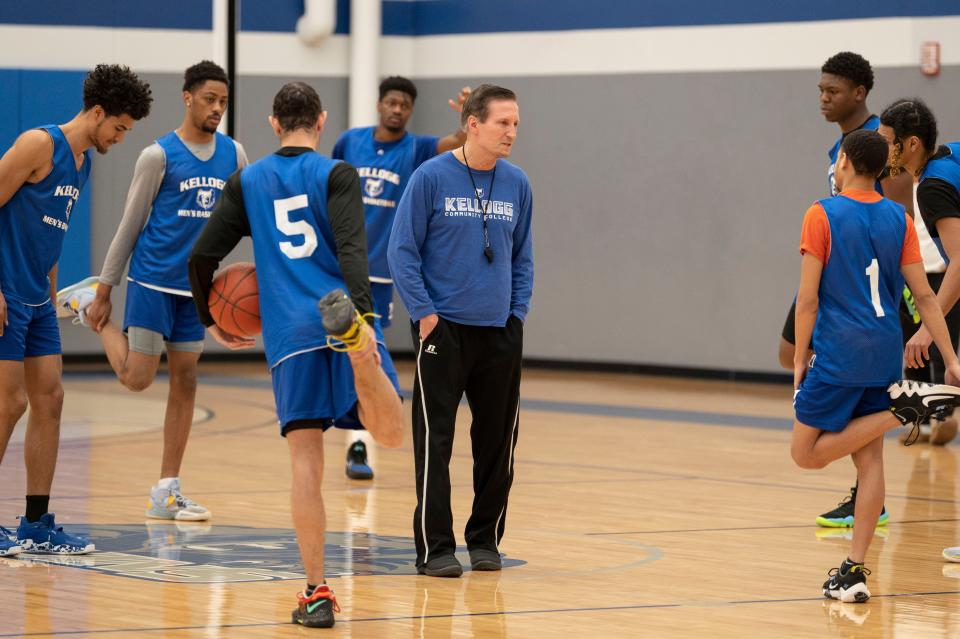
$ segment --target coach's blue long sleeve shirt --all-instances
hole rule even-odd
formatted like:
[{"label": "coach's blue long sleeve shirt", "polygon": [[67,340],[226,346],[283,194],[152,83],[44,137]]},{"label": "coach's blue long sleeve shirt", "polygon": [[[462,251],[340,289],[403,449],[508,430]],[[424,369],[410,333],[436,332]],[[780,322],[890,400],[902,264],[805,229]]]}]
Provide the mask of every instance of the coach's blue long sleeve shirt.
[{"label": "coach's blue long sleeve shirt", "polygon": [[[473,171],[473,184],[465,165],[448,152],[426,162],[414,172],[399,203],[388,248],[388,263],[399,295],[414,322],[433,313],[456,323],[480,326],[505,326],[510,314],[525,320],[533,288],[532,213],[532,192],[529,181],[521,169],[504,160],[498,160],[495,171]],[[494,258],[490,263],[484,255],[483,208],[486,206],[490,245]]]}]

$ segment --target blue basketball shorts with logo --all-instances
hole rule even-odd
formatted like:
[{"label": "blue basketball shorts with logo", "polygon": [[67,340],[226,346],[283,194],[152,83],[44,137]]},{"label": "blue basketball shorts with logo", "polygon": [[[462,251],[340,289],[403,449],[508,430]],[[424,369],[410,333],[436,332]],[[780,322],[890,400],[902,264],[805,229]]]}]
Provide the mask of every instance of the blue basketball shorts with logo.
[{"label": "blue basketball shorts with logo", "polygon": [[841,386],[824,381],[815,367],[811,367],[794,396],[794,404],[796,419],[805,425],[826,431],[835,432],[842,431],[852,419],[889,410],[891,402],[887,389],[888,385],[879,387]]},{"label": "blue basketball shorts with logo", "polygon": [[[273,389],[281,435],[286,436],[288,431],[306,428],[321,428],[325,431],[332,427],[347,429],[364,429],[359,418],[352,366],[346,353],[334,351],[329,348],[320,348],[286,358],[271,369]],[[378,342],[378,349],[381,359],[381,366],[394,388],[399,395],[399,384],[396,368],[385,346]]]},{"label": "blue basketball shorts with logo", "polygon": [[194,342],[203,340],[205,336],[205,328],[200,321],[192,297],[170,293],[149,288],[137,282],[128,280],[123,330],[127,331],[131,326],[150,330],[162,335],[164,340],[169,343]]},{"label": "blue basketball shorts with logo", "polygon": [[371,291],[373,300],[374,313],[380,316],[379,323],[383,329],[391,325],[393,317],[393,284],[382,283],[378,282],[371,282]]},{"label": "blue basketball shorts with logo", "polygon": [[62,352],[59,328],[53,303],[49,301],[39,306],[27,305],[8,296],[6,300],[7,308],[7,325],[3,327],[3,334],[0,338],[0,360],[22,361],[26,358],[53,355],[58,355]]}]

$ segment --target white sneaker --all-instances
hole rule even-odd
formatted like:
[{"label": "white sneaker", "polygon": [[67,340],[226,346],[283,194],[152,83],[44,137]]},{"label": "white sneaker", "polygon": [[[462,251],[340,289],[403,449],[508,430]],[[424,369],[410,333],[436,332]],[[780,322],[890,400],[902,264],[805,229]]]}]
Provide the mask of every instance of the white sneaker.
[{"label": "white sneaker", "polygon": [[91,276],[57,292],[57,318],[75,316],[74,322],[86,326],[85,310],[94,300],[97,287],[99,283],[99,277]]},{"label": "white sneaker", "polygon": [[162,488],[158,485],[152,488],[149,500],[149,507],[144,515],[150,518],[183,521],[206,521],[212,516],[209,510],[186,497],[180,491],[180,484],[178,480],[168,488]]}]

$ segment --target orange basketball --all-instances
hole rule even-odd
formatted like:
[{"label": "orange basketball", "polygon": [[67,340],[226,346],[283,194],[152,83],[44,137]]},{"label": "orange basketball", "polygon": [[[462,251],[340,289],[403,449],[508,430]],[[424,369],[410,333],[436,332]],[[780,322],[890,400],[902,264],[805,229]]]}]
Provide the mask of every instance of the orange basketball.
[{"label": "orange basketball", "polygon": [[231,265],[219,271],[214,278],[208,301],[209,309],[216,324],[226,332],[240,336],[254,336],[262,331],[259,307],[258,289],[255,265],[248,262],[239,262]]}]

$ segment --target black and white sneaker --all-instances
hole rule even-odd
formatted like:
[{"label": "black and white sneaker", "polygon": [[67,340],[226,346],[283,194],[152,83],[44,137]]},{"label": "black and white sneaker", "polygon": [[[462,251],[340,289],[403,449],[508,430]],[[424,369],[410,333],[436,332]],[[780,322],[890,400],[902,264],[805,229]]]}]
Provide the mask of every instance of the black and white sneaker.
[{"label": "black and white sneaker", "polygon": [[840,567],[831,569],[828,574],[828,579],[823,585],[823,593],[826,598],[838,600],[847,603],[862,603],[867,601],[871,596],[866,584],[866,579],[870,572],[863,564],[849,564],[845,561]]},{"label": "black and white sneaker", "polygon": [[[890,409],[894,415],[904,426],[911,425],[919,436],[919,425],[930,421],[931,418],[939,419],[960,403],[960,388],[943,384],[931,384],[904,380],[893,384],[887,388],[892,402]],[[903,444],[908,445],[917,439],[912,433]]]}]

